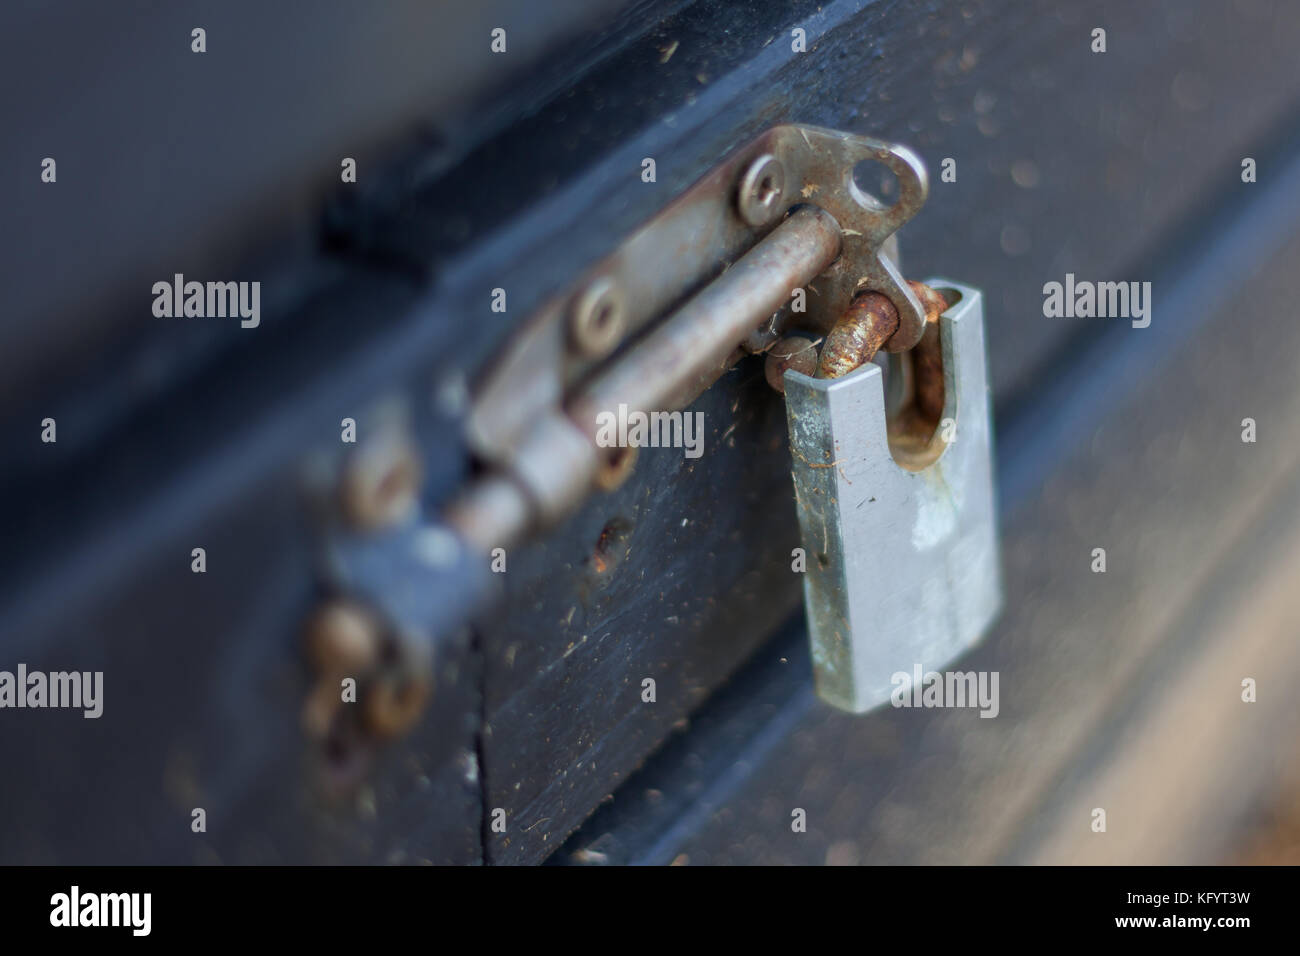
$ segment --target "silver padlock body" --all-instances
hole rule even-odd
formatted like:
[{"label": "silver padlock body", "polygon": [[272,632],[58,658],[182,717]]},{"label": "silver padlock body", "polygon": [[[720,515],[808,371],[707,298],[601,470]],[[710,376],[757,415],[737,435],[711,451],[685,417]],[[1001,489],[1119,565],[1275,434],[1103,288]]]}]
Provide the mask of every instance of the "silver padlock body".
[{"label": "silver padlock body", "polygon": [[941,670],[980,638],[1001,609],[1001,586],[992,472],[992,434],[984,342],[982,294],[972,287],[941,278],[925,280],[931,288],[956,291],[961,297],[939,318],[945,399],[938,435],[951,437],[935,461],[918,471],[899,466],[890,450],[882,369],[872,363],[838,379],[815,379],[791,370],[784,375],[796,501],[806,559],[804,594],[818,696],[839,708],[859,714],[885,702],[899,684],[894,675]]}]

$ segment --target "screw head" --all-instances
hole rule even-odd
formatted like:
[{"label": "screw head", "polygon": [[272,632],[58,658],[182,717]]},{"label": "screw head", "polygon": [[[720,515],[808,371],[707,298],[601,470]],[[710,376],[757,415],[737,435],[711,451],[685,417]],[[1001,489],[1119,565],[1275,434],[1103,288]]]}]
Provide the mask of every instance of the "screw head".
[{"label": "screw head", "polygon": [[591,283],[575,300],[570,319],[570,331],[572,343],[580,353],[590,358],[600,358],[612,351],[624,337],[626,323],[626,311],[622,292],[610,277],[602,277]]},{"label": "screw head", "polygon": [[785,184],[785,175],[783,165],[772,155],[764,154],[751,163],[740,180],[737,201],[739,215],[749,226],[758,227],[770,223],[780,214]]},{"label": "screw head", "polygon": [[373,667],[378,658],[381,630],[379,622],[373,613],[359,604],[348,600],[336,599],[327,602],[318,607],[308,620],[304,628],[304,638],[310,658],[318,674],[329,676],[357,676]]}]

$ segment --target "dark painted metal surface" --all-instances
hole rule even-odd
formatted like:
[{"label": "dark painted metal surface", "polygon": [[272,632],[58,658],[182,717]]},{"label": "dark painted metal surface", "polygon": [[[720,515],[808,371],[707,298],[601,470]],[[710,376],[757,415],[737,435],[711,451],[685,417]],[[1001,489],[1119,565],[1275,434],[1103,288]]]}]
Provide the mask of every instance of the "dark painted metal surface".
[{"label": "dark painted metal surface", "polygon": [[[219,369],[84,471],[28,500],[32,540],[6,553],[5,659],[43,669],[75,668],[105,671],[104,716],[9,711],[23,729],[0,738],[7,759],[30,770],[7,777],[2,800],[16,837],[4,843],[5,862],[259,862],[418,859],[473,863],[481,858],[477,772],[478,666],[465,641],[440,647],[434,705],[420,732],[383,757],[368,786],[344,801],[327,801],[315,764],[326,757],[299,732],[299,713],[309,685],[298,636],[302,620],[321,593],[317,532],[303,496],[305,453],[337,438],[337,421],[387,380],[383,344],[358,341],[354,350],[265,355],[251,368]],[[359,308],[408,308],[411,290],[403,284],[355,275],[352,284],[308,305],[317,324],[334,327],[335,346],[363,336],[354,320]],[[425,439],[451,445],[447,422],[429,422]],[[207,835],[189,831],[193,807],[208,811]],[[207,572],[191,573],[193,547],[206,548]],[[434,486],[448,478],[445,469],[432,475]]]},{"label": "dark painted metal surface", "polygon": [[[708,391],[690,410],[704,412],[706,455],[697,461],[683,457],[681,449],[640,449],[635,477],[612,495],[599,497],[545,541],[515,552],[506,575],[506,603],[481,622],[486,672],[485,769],[489,807],[505,809],[509,829],[488,844],[491,862],[534,862],[541,859],[688,714],[761,643],[798,602],[798,582],[789,571],[791,542],[797,539],[784,440],[784,409],[764,379],[760,360],[750,358],[728,376],[729,388]],[[656,702],[643,702],[643,680],[655,680]]]}]

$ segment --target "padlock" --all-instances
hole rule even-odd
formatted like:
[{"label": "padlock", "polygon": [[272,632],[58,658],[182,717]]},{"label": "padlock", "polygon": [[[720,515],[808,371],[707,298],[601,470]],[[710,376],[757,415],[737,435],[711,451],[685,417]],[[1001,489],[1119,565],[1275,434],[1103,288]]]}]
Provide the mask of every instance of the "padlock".
[{"label": "padlock", "polygon": [[[933,433],[918,435],[895,425],[893,439],[887,405],[899,406],[907,356],[866,364],[839,378],[815,378],[790,369],[784,379],[797,508],[807,565],[803,585],[816,687],[821,698],[839,708],[860,714],[888,700],[903,675],[939,670],[979,640],[1000,610],[1001,592],[991,454],[992,435],[983,328],[983,297],[977,289],[942,278],[926,282],[950,304],[938,319],[943,399],[940,420],[920,423]],[[889,391],[896,397],[887,404],[886,368],[892,371]]]}]

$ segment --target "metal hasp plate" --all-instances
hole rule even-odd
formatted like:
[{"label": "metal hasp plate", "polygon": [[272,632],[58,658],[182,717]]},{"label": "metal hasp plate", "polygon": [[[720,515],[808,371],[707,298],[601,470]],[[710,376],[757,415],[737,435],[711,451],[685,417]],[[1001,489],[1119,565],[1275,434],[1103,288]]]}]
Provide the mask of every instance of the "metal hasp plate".
[{"label": "metal hasp plate", "polygon": [[[560,294],[549,300],[512,340],[509,350],[492,363],[490,375],[476,387],[467,432],[472,448],[487,462],[506,462],[539,415],[562,404],[567,391],[591,375],[616,349],[669,313],[720,275],[781,223],[791,208],[802,203],[817,206],[834,216],[841,239],[837,256],[794,284],[811,287],[803,325],[825,332],[840,318],[855,293],[870,288],[889,297],[900,313],[900,330],[885,349],[898,352],[915,346],[924,328],[924,312],[891,260],[890,237],[924,205],[929,189],[924,163],[908,148],[865,136],[808,126],[784,125],[772,128],[731,154]],[[854,170],[859,164],[886,168],[897,181],[898,197],[888,206],[857,187]],[[757,315],[755,328],[770,316]]]},{"label": "metal hasp plate", "polygon": [[925,282],[956,302],[939,318],[945,395],[942,421],[928,445],[939,456],[922,467],[904,454],[905,468],[891,453],[882,367],[870,363],[838,379],[814,379],[790,369],[784,377],[798,515],[808,559],[804,587],[817,694],[836,707],[859,714],[889,699],[895,673],[938,670],[979,640],[1000,609],[1001,587],[992,481],[990,405],[986,375],[982,297],[979,290],[940,278]]},{"label": "metal hasp plate", "polygon": [[[923,207],[929,187],[923,162],[908,148],[867,137],[807,126],[776,126],[737,150],[538,312],[476,386],[467,426],[467,442],[490,471],[449,509],[449,522],[484,553],[552,525],[578,507],[594,486],[607,487],[630,470],[630,457],[611,453],[597,442],[598,416],[623,406],[649,414],[685,408],[746,354],[766,352],[789,326],[825,335],[841,318],[858,292],[873,291],[888,297],[898,314],[898,327],[882,347],[892,353],[914,348],[925,333],[926,313],[897,268],[894,233]],[[865,193],[855,181],[855,167],[883,166],[897,180],[898,196],[889,206]],[[808,291],[794,312],[794,291]]]}]

